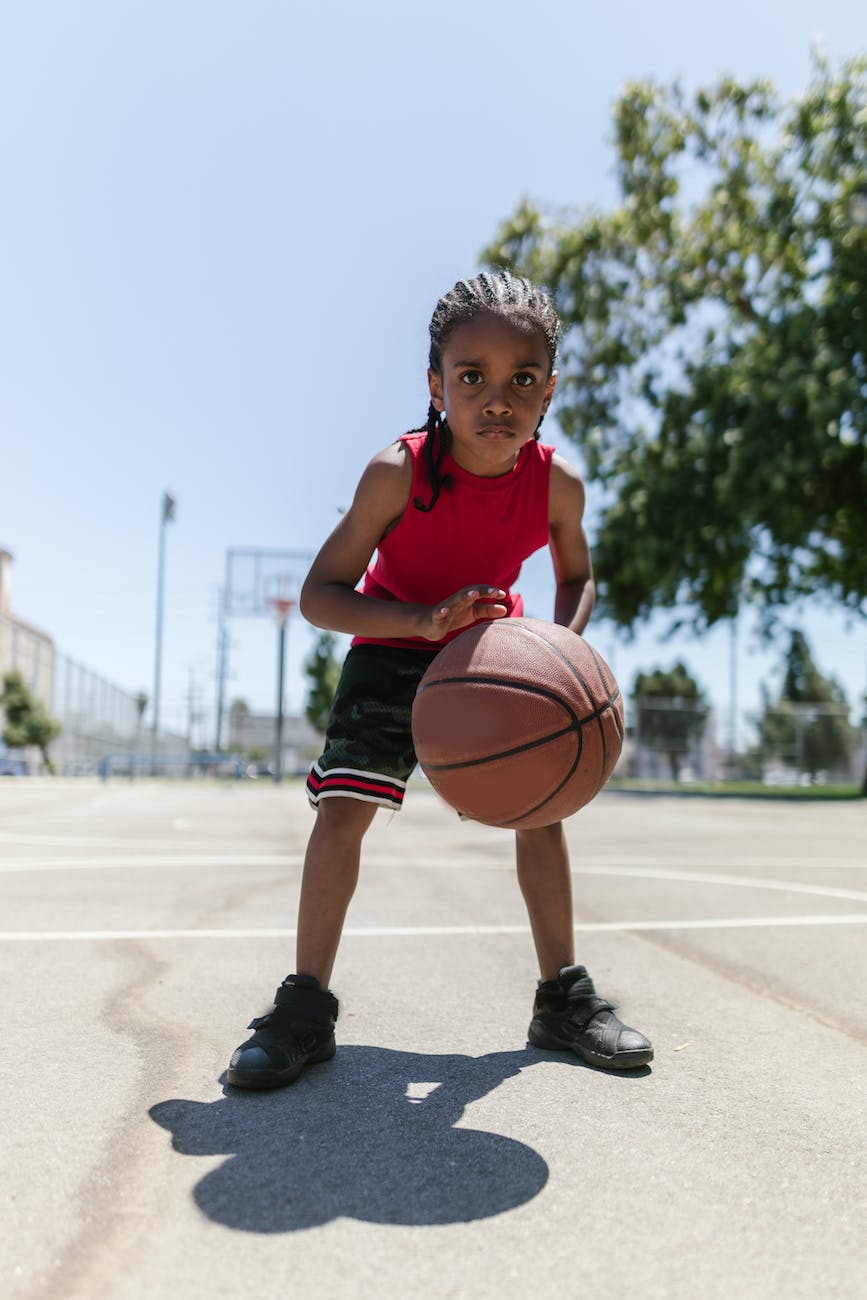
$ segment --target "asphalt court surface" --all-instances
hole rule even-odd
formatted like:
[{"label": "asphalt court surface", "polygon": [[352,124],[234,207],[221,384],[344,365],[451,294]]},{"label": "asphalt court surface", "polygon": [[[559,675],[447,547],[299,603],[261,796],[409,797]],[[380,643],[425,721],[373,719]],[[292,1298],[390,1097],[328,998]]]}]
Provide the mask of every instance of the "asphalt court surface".
[{"label": "asphalt court surface", "polygon": [[576,951],[624,1017],[655,1041],[652,1068],[618,1078],[525,1043],[536,971],[508,833],[459,822],[425,787],[412,788],[400,815],[376,815],[333,982],[341,1004],[336,1061],[308,1071],[293,1088],[256,1096],[231,1092],[220,1079],[230,1053],[290,968],[300,863],[313,818],[299,785],[8,781],[0,784],[0,954],[5,1006],[0,1102],[4,1227],[0,1244],[0,1295],[12,1297],[276,1296],[302,1288],[336,1296],[508,1297],[639,1292],[646,1297],[867,1297],[864,1263],[867,805],[604,795],[566,824],[574,868]]}]

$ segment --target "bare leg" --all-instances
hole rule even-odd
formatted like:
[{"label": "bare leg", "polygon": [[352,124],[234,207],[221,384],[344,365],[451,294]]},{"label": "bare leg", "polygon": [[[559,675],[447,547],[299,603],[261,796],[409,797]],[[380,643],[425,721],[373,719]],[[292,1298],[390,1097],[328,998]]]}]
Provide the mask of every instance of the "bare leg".
[{"label": "bare leg", "polygon": [[328,988],[347,910],[357,884],[361,842],[377,810],[377,804],[345,797],[332,797],[321,800],[306,852],[299,906],[296,960],[298,973],[315,976],[323,989]]},{"label": "bare leg", "polygon": [[555,979],[562,967],[572,965],[574,961],[574,939],[570,864],[562,823],[532,830],[516,831],[516,856],[518,880],[527,909],[542,980]]},{"label": "bare leg", "polygon": [[[610,1004],[598,997],[592,980],[584,968],[578,968],[564,981],[537,989],[528,1037],[531,1045],[548,1050],[571,1050],[585,1062],[601,1069],[628,1070],[646,1066],[653,1058],[653,1046],[643,1034],[619,1021]],[[517,856],[518,878],[527,907],[543,982],[556,980],[561,968],[574,965],[574,938],[571,887],[568,853],[561,823],[538,830],[517,832]]]}]

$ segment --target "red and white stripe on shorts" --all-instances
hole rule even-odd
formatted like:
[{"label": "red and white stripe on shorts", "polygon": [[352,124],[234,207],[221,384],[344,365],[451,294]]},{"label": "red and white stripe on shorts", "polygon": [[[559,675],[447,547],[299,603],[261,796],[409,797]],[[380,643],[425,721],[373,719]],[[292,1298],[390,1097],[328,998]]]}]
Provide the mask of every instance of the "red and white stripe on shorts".
[{"label": "red and white stripe on shorts", "polygon": [[313,764],[307,779],[306,788],[310,804],[315,808],[321,799],[334,796],[350,797],[378,804],[398,810],[402,805],[406,789],[406,783],[389,776],[343,767],[323,770],[318,762]]}]

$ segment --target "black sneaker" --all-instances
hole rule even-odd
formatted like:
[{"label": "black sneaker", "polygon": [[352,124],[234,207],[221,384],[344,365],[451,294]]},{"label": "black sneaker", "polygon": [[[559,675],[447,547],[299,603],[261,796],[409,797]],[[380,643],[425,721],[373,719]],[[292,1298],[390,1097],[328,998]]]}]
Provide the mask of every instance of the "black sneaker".
[{"label": "black sneaker", "polygon": [[539,982],[534,1004],[533,1018],[528,1033],[529,1042],[537,1047],[552,1050],[570,1050],[591,1065],[608,1070],[626,1070],[644,1066],[653,1059],[653,1048],[648,1039],[638,1031],[622,1023],[614,1014],[612,1004],[597,995],[591,978],[583,965],[562,968],[557,979]]},{"label": "black sneaker", "polygon": [[314,976],[289,975],[275,994],[275,1006],[271,1012],[252,1021],[248,1027],[257,1031],[233,1052],[227,1072],[227,1083],[237,1087],[253,1089],[278,1088],[294,1082],[306,1066],[331,1059],[336,1051],[334,1028],[338,1013],[338,1000],[327,990],[323,991]]}]

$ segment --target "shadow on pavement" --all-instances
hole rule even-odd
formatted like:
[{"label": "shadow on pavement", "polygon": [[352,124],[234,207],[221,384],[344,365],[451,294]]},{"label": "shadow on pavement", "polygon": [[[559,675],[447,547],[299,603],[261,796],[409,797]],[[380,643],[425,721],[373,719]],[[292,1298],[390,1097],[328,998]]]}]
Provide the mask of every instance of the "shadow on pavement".
[{"label": "shadow on pavement", "polygon": [[238,1230],[263,1233],[287,1232],[321,1225],[341,1215],[371,1222],[410,1225],[468,1222],[501,1213],[530,1201],[547,1184],[548,1166],[539,1154],[523,1143],[495,1133],[455,1127],[467,1105],[542,1058],[532,1047],[480,1056],[417,1054],[375,1047],[342,1045],[333,1063],[308,1069],[294,1086],[273,1092],[245,1093],[226,1088],[224,1097],[212,1103],[170,1099],[151,1108],[152,1119],[172,1134],[173,1148],[184,1155],[233,1156],[198,1182],[193,1193],[197,1206],[212,1220]]}]

